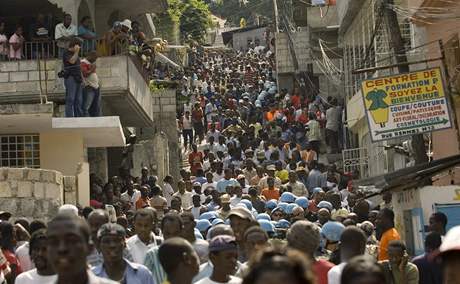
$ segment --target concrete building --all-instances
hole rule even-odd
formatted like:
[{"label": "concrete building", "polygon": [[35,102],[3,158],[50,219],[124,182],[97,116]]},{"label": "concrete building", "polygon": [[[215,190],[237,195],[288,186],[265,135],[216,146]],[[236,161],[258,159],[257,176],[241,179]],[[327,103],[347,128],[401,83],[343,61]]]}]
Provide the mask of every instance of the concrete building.
[{"label": "concrete building", "polygon": [[[460,89],[460,74],[457,67],[460,63],[460,47],[459,37],[460,23],[456,17],[460,11],[460,3],[453,1],[453,2],[426,0],[408,0],[408,6],[413,8],[414,36],[417,46],[424,45],[429,42],[433,42],[421,48],[419,52],[424,54],[424,58],[435,58],[441,55],[438,41],[442,40],[445,47],[445,60],[450,79],[444,74],[446,84],[450,84],[453,92],[453,101],[452,110],[454,110],[457,118],[460,116],[460,97],[457,95]],[[431,138],[433,159],[438,159],[454,155],[460,153],[459,136],[458,130],[454,128],[433,132]],[[437,184],[442,185],[458,184],[460,181],[460,170],[456,168],[451,171],[449,175],[439,180]],[[438,7],[440,10],[438,15],[434,14],[427,15],[426,11],[427,7]],[[442,67],[442,61],[436,61],[428,64],[429,67]],[[426,65],[421,67],[426,69]]]},{"label": "concrete building", "polygon": [[[275,34],[276,58],[278,76],[280,89],[286,88],[291,92],[295,85],[301,85],[306,90],[307,94],[320,95],[325,99],[329,96],[339,97],[342,88],[340,80],[340,74],[333,71],[327,72],[324,61],[326,57],[327,63],[331,63],[339,69],[341,68],[341,51],[338,47],[337,38],[338,40],[338,16],[335,2],[331,1],[330,5],[326,7],[322,7],[312,6],[304,1],[293,1],[293,5],[291,9],[287,8],[284,2],[279,2],[280,24],[280,32]],[[288,13],[292,9],[292,15]]]},{"label": "concrete building", "polygon": [[266,42],[266,38],[267,26],[254,26],[252,27],[247,27],[239,29],[232,29],[228,31],[222,33],[223,42],[226,46],[230,45],[234,50],[241,51],[248,51],[250,43],[258,43],[258,45],[266,47],[267,46]]},{"label": "concrete building", "polygon": [[[55,173],[60,177],[55,179],[61,193],[60,203],[77,203],[86,207],[89,203],[90,174],[95,174],[105,181],[111,176],[119,174],[123,148],[129,135],[134,134],[138,137],[133,154],[134,167],[130,174],[135,176],[140,175],[140,168],[146,166],[161,179],[168,174],[179,176],[180,153],[177,135],[175,89],[167,89],[151,93],[145,70],[138,57],[125,52],[115,56],[101,57],[97,60],[97,70],[101,87],[103,116],[95,118],[63,118],[64,99],[65,93],[63,82],[56,74],[62,69],[60,60],[54,53],[46,60],[38,60],[26,54],[24,60],[0,62],[0,167],[5,167],[0,173],[1,188],[11,189],[5,198],[18,198],[20,192],[29,190],[30,186],[27,182],[25,189],[17,182],[22,174],[13,174],[10,182],[10,168],[21,168],[24,181],[28,181],[29,169],[38,169]],[[46,14],[53,25],[61,20],[64,12],[71,14],[75,23],[84,16],[91,16],[97,35],[103,35],[115,20],[129,18],[144,21],[148,35],[148,13],[161,13],[167,8],[166,1],[158,0],[140,1],[135,5],[125,0],[110,1],[100,0],[63,0],[11,1],[0,2],[0,17],[6,20],[7,25],[20,23],[27,27],[38,13]],[[65,178],[75,182],[65,191]],[[30,197],[40,199],[40,193],[35,194],[33,189]],[[32,215],[28,212],[18,216],[40,216],[41,212]],[[40,171],[38,181],[45,175]]]},{"label": "concrete building", "polygon": [[[343,153],[344,171],[358,171],[361,178],[379,175],[406,167],[412,161],[408,157],[395,153],[392,149],[386,150],[386,146],[403,143],[404,139],[396,139],[389,141],[374,143],[371,140],[361,92],[361,81],[367,78],[390,75],[390,70],[381,70],[373,72],[358,74],[352,74],[353,70],[366,67],[384,66],[392,63],[394,59],[391,55],[388,34],[380,7],[380,1],[350,0],[337,1],[337,5],[339,21],[339,42],[343,52],[343,68],[344,100],[346,104],[347,140],[347,148]],[[400,25],[402,33],[409,47],[414,45],[413,36],[413,25],[405,19],[400,19]],[[413,55],[409,54],[409,59]]]}]

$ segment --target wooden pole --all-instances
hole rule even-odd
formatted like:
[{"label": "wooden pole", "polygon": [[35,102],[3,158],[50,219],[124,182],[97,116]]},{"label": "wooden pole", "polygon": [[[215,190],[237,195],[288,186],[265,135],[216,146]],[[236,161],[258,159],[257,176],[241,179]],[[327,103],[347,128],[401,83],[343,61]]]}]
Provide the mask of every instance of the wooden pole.
[{"label": "wooden pole", "polygon": [[444,71],[445,78],[447,90],[447,93],[446,98],[449,104],[449,106],[451,113],[451,117],[453,118],[453,122],[457,135],[457,139],[459,151],[460,154],[460,134],[455,104],[452,94],[451,80],[445,56],[445,50],[444,46],[443,41],[441,38],[438,43],[439,45],[440,50],[442,59],[442,63]]},{"label": "wooden pole", "polygon": [[[390,39],[390,43],[395,53],[398,66],[399,73],[406,73],[410,72],[410,70],[407,58],[404,44],[396,12],[389,8],[394,4],[394,0],[384,0],[385,10],[385,14],[387,22]],[[417,134],[412,136],[412,145],[414,152],[414,157],[416,165],[425,163],[429,161],[427,153],[423,134]]]}]

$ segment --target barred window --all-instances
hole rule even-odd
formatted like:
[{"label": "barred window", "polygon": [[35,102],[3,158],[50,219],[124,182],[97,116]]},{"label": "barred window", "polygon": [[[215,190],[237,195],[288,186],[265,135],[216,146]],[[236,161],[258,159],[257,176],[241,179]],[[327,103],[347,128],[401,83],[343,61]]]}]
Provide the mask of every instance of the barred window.
[{"label": "barred window", "polygon": [[17,167],[40,168],[40,142],[38,134],[31,134],[29,135],[0,135],[0,166],[5,167]]}]

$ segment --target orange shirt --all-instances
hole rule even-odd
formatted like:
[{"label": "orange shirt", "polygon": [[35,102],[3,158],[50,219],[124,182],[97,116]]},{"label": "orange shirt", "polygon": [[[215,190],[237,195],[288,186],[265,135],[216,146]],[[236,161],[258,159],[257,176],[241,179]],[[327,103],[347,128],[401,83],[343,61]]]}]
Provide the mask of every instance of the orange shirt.
[{"label": "orange shirt", "polygon": [[389,242],[390,242],[394,240],[401,240],[400,236],[398,232],[395,228],[392,228],[383,233],[383,234],[380,241],[379,252],[378,259],[379,261],[388,260],[389,256],[388,255],[388,248]]},{"label": "orange shirt", "polygon": [[137,201],[135,205],[136,207],[136,209],[142,209],[142,208],[150,206],[150,200],[147,196],[145,199],[141,197],[137,200]]},{"label": "orange shirt", "polygon": [[271,190],[267,188],[265,188],[262,192],[261,194],[267,199],[265,200],[269,200],[273,199],[278,200],[280,196],[279,191],[277,188],[275,188]]}]

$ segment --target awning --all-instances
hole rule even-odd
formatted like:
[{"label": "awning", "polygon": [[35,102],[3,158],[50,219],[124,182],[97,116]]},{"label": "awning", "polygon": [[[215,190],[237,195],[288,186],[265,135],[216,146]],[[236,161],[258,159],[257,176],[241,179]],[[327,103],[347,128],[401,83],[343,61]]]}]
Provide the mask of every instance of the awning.
[{"label": "awning", "polygon": [[431,184],[431,178],[436,175],[460,164],[460,154],[448,157],[419,165],[398,170],[391,173],[369,178],[354,181],[353,184],[359,186],[374,186],[380,190],[380,192],[366,197],[367,198],[381,193],[382,192],[392,190],[403,190],[420,187]]}]

